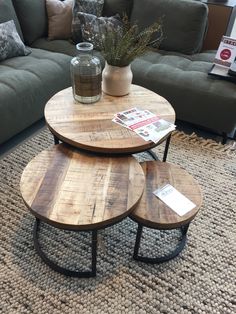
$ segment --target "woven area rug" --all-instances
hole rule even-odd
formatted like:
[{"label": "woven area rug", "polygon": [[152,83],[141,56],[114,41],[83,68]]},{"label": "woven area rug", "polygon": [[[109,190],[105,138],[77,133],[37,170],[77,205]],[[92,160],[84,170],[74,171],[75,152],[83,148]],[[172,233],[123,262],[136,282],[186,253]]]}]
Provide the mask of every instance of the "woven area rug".
[{"label": "woven area rug", "polygon": [[[119,223],[100,232],[98,250],[97,277],[89,279],[70,278],[55,272],[45,265],[35,251],[33,246],[32,231],[34,219],[25,206],[20,196],[19,187],[20,176],[27,163],[40,151],[53,145],[52,135],[46,130],[17,148],[0,162],[0,213],[1,217],[0,234],[0,313],[14,314],[19,313],[68,313],[72,314],[111,313],[161,313],[170,314],[179,313],[188,314],[197,313],[218,314],[236,313],[236,225],[236,205],[235,201],[236,179],[236,153],[233,145],[223,146],[210,140],[205,140],[192,135],[176,132],[172,138],[168,157],[168,161],[179,164],[197,179],[203,191],[204,197],[203,206],[189,228],[187,245],[180,255],[174,259],[161,265],[150,265],[134,261],[132,257],[137,225],[128,218]],[[51,258],[57,260],[61,265],[76,269],[86,269],[90,260],[90,234],[66,232],[44,225],[41,231],[41,242]],[[173,234],[145,229],[142,248],[143,253],[156,255],[169,250],[172,243]],[[161,146],[154,150],[159,154],[164,150]]]}]

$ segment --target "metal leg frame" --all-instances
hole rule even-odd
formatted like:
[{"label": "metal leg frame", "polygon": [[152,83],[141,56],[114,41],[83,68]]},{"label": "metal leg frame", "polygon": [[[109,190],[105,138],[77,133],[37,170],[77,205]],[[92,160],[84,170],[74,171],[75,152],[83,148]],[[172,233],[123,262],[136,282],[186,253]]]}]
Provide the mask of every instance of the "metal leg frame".
[{"label": "metal leg frame", "polygon": [[53,134],[54,139],[54,143],[55,145],[59,144],[59,139],[54,135]]},{"label": "metal leg frame", "polygon": [[166,162],[167,157],[168,153],[169,146],[171,138],[171,134],[167,137],[166,141],[165,148],[163,156],[163,160],[161,161]]},{"label": "metal leg frame", "polygon": [[[163,160],[161,161],[165,162],[167,158],[169,146],[170,145],[171,133],[167,138],[166,140],[164,152],[163,156]],[[147,151],[151,156],[154,160],[158,160],[158,158],[155,152],[154,153],[151,149]]]},{"label": "metal leg frame", "polygon": [[185,225],[180,228],[182,235],[182,237],[174,251],[169,254],[165,256],[157,257],[146,257],[138,255],[139,250],[140,248],[140,244],[142,235],[143,225],[139,224],[138,225],[136,240],[134,250],[133,258],[138,261],[155,264],[165,262],[177,256],[183,249],[186,243],[187,237],[187,232],[189,225],[190,224]]},{"label": "metal leg frame", "polygon": [[34,246],[37,252],[44,262],[50,267],[54,270],[67,276],[76,277],[86,278],[91,277],[95,277],[96,275],[96,271],[97,251],[97,230],[93,230],[92,233],[92,264],[91,271],[80,271],[82,272],[77,271],[73,271],[65,268],[58,265],[47,257],[45,253],[42,250],[39,243],[38,234],[40,230],[40,220],[36,218],[35,224],[34,225],[33,234]]}]

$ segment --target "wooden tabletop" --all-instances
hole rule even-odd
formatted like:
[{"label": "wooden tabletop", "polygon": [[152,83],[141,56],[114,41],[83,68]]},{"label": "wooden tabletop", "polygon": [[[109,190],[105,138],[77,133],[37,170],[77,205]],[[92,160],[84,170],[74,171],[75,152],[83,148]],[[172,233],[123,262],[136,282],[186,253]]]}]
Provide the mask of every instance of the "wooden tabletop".
[{"label": "wooden tabletop", "polygon": [[25,168],[21,178],[20,188],[23,199],[30,211],[38,218],[50,224],[59,228],[71,230],[90,230],[102,228],[119,221],[128,215],[138,202],[142,195],[145,182],[145,178],[142,168],[134,157],[100,157],[89,154],[79,152],[75,149],[68,148],[66,144],[59,144],[48,150],[43,151],[30,162]]},{"label": "wooden tabletop", "polygon": [[73,146],[93,152],[108,153],[112,154],[117,153],[124,153],[128,154],[146,150],[154,147],[158,145],[150,141],[146,142],[132,131],[131,131],[111,121],[116,113],[122,111],[135,107],[146,110],[146,109],[173,123],[175,122],[175,114],[174,110],[167,100],[155,93],[145,88],[136,85],[132,85],[130,94],[120,97],[116,97],[104,94],[99,102],[92,104],[82,104],[74,101],[72,93],[72,89],[68,88],[59,92],[50,99],[45,108],[45,118],[49,128],[53,134],[61,140]]},{"label": "wooden tabletop", "polygon": [[[176,165],[164,162],[156,161],[149,161],[142,164],[143,169],[146,176],[146,184],[143,195],[138,205],[130,215],[130,217],[148,227],[160,229],[170,229],[177,228],[191,221],[197,213],[202,203],[202,195],[200,187],[194,178],[183,169]],[[157,189],[169,183],[185,196],[191,200],[197,206],[182,217],[178,215],[158,198],[152,193]]]}]

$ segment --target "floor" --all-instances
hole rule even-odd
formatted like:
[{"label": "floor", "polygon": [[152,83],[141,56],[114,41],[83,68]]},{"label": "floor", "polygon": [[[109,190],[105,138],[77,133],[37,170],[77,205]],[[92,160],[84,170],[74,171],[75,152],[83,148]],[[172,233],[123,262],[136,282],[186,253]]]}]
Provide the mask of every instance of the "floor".
[{"label": "floor", "polygon": [[[45,128],[46,128],[45,120],[43,119],[33,125],[10,140],[4,144],[0,145],[0,158],[4,157],[17,147],[17,146],[22,144],[25,141],[34,136],[39,132]],[[222,137],[220,135],[207,130],[200,129],[200,128],[185,122],[177,120],[176,124],[177,126],[177,130],[183,131],[188,134],[195,133],[199,136],[207,139],[211,139],[217,142],[221,142],[222,141]],[[231,134],[229,139],[226,144],[230,143],[234,146],[236,147],[236,140],[234,139],[233,138],[234,134]]]}]

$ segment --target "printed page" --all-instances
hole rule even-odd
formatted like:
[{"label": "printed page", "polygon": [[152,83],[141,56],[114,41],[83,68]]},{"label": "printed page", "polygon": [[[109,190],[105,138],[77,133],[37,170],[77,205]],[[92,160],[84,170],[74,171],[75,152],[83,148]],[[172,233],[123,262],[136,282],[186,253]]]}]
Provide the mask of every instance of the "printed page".
[{"label": "printed page", "polygon": [[175,125],[163,119],[159,119],[156,121],[154,121],[148,125],[142,126],[134,130],[137,134],[141,136],[142,138],[150,140],[156,143],[162,139],[165,136],[172,131],[175,130]]},{"label": "printed page", "polygon": [[155,195],[159,198],[169,207],[174,211],[180,216],[182,216],[189,212],[191,210],[196,207],[196,205],[171,185],[169,184],[168,184],[163,187],[156,190],[152,193]]},{"label": "printed page", "polygon": [[223,36],[216,54],[215,58],[214,63],[222,66],[229,67],[234,60],[236,55],[236,39],[230,37],[224,36]]},{"label": "printed page", "polygon": [[156,115],[147,110],[141,110],[136,107],[135,107],[128,110],[122,112],[118,112],[115,117],[115,118],[119,119],[120,122],[125,124],[128,128],[132,129],[136,128],[139,123],[146,124],[150,123],[150,122],[153,118],[155,121],[159,118]]}]

